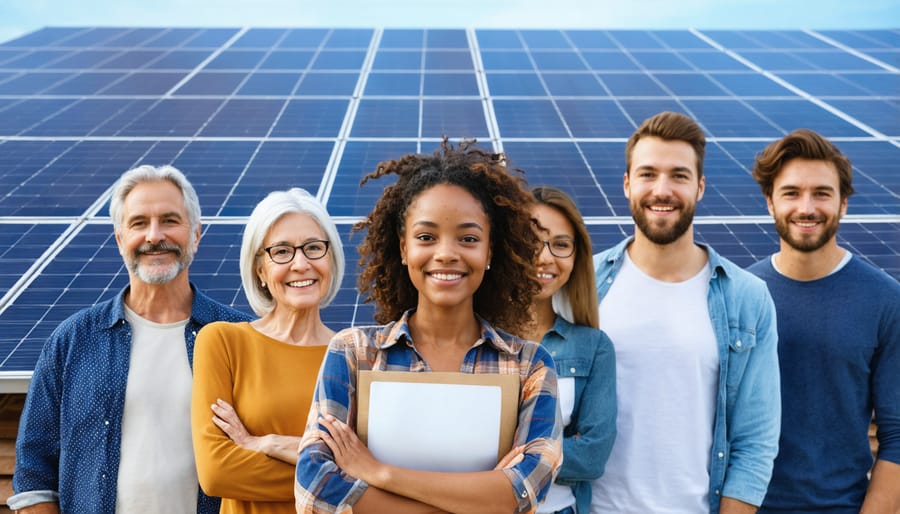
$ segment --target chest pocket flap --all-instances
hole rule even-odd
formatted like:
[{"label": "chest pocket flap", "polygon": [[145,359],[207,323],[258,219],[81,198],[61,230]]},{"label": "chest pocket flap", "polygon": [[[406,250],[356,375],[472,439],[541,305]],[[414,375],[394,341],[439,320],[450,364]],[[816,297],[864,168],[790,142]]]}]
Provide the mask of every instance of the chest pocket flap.
[{"label": "chest pocket flap", "polygon": [[554,360],[558,377],[586,377],[590,375],[591,361],[587,359],[579,358],[566,358],[558,359],[554,358]]}]

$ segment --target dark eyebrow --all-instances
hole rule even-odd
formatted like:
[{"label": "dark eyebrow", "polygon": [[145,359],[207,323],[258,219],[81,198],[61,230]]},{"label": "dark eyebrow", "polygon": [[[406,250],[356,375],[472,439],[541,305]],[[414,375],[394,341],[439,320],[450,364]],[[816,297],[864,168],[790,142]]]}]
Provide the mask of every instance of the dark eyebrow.
[{"label": "dark eyebrow", "polygon": [[[479,223],[475,222],[463,222],[465,223],[458,224],[456,228],[459,229],[477,229],[484,232],[484,229]],[[413,227],[420,226],[424,226],[430,228],[437,228],[438,224],[434,222],[427,220],[423,220],[421,221],[417,221],[413,223]]]}]

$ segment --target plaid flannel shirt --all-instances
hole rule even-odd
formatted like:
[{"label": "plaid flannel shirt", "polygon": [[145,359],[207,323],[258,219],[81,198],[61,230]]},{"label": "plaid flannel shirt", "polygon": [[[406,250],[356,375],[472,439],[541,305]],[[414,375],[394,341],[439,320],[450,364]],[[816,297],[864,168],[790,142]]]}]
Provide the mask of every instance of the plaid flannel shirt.
[{"label": "plaid flannel shirt", "polygon": [[[363,370],[425,372],[432,371],[417,352],[409,331],[408,320],[413,311],[408,311],[399,321],[383,326],[356,327],[341,331],[331,341],[321,369],[305,433],[300,444],[295,486],[297,513],[349,512],[366,489],[367,484],[343,472],[335,463],[331,452],[319,435],[325,430],[317,421],[327,413],[355,427],[357,406],[356,389],[357,372]],[[546,493],[562,461],[562,430],[557,403],[557,379],[552,358],[541,346],[500,331],[479,318],[482,328],[482,336],[466,354],[460,371],[464,373],[490,373],[517,374],[520,378],[518,423],[513,446],[525,446],[525,456],[521,462],[504,470],[519,501],[516,512],[533,512]]]}]

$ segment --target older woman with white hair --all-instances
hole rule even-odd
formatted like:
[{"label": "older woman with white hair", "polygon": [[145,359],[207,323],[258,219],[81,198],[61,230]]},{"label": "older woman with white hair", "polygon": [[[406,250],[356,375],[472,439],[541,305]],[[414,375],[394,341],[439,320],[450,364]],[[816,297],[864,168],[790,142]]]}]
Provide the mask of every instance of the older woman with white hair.
[{"label": "older woman with white hair", "polygon": [[271,193],[256,206],[244,230],[240,258],[241,281],[249,303],[260,319],[247,323],[212,323],[199,332],[195,351],[191,417],[194,447],[200,483],[206,494],[223,497],[221,513],[294,513],[293,482],[298,446],[314,391],[318,370],[334,332],[322,322],[319,311],[335,297],[343,278],[344,256],[336,226],[321,203],[304,190],[296,188]]}]

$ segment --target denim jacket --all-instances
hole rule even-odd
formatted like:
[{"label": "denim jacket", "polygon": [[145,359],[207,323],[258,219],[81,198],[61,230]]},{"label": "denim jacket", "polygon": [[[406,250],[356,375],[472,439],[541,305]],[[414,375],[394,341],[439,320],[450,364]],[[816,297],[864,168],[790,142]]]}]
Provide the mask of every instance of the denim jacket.
[{"label": "denim jacket", "polygon": [[[63,321],[46,342],[35,368],[21,418],[16,447],[16,464],[13,482],[14,494],[7,502],[12,509],[19,509],[42,502],[59,502],[60,512],[115,514],[124,404],[131,350],[131,327],[125,319],[124,304],[126,288],[116,297],[81,311]],[[195,335],[205,324],[215,321],[248,321],[250,317],[213,300],[191,285],[194,295],[190,318],[185,328],[186,353],[192,366]],[[205,496],[198,486],[198,513],[213,514],[219,511],[219,499]]]},{"label": "denim jacket", "polygon": [[563,462],[556,480],[558,484],[571,486],[575,496],[577,512],[586,513],[590,511],[592,481],[601,476],[615,440],[617,407],[616,394],[616,369],[614,348],[608,336],[602,331],[586,326],[573,324],[558,316],[555,324],[543,337],[541,343],[550,353],[554,360],[558,378],[574,377],[575,399],[569,425],[564,429],[563,452]]},{"label": "denim jacket", "polygon": [[[708,295],[709,314],[717,339],[719,355],[718,386],[711,458],[709,492],[710,514],[718,514],[722,495],[757,506],[761,505],[767,490],[777,452],[781,421],[780,378],[777,356],[777,333],[774,303],[764,282],[717,254],[711,247],[699,244],[707,253],[711,270]],[[614,247],[594,256],[598,296],[602,301],[622,266],[624,253],[633,238],[628,238]]]}]

